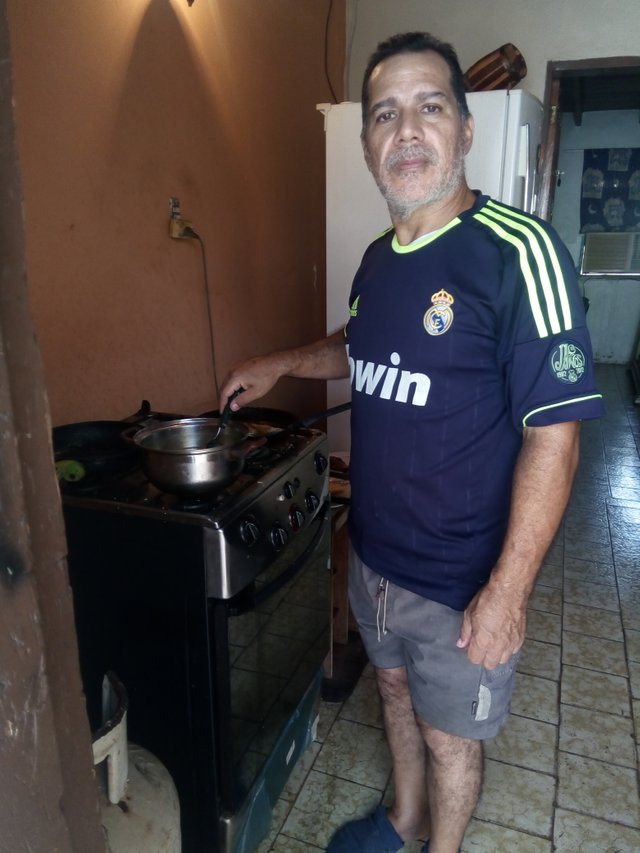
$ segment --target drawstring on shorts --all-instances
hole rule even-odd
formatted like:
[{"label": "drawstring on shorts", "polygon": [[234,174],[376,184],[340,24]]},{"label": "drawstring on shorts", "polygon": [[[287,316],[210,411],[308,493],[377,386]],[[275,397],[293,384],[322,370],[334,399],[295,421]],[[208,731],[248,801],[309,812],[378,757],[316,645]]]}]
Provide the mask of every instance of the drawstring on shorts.
[{"label": "drawstring on shorts", "polygon": [[[381,642],[382,635],[386,635],[387,633],[386,621],[387,611],[387,594],[389,581],[383,578],[381,578],[379,582],[376,597],[378,600],[376,619],[377,627],[377,636],[378,642]],[[382,624],[380,620],[381,609],[382,611]]]}]

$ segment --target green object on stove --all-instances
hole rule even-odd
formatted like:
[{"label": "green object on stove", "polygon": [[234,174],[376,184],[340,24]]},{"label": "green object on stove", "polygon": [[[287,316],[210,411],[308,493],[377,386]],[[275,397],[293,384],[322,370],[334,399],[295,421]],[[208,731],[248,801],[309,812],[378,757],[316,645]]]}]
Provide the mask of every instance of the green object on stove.
[{"label": "green object on stove", "polygon": [[86,470],[83,464],[73,459],[59,460],[55,464],[57,477],[59,481],[70,482],[76,482],[82,479],[86,474]]}]

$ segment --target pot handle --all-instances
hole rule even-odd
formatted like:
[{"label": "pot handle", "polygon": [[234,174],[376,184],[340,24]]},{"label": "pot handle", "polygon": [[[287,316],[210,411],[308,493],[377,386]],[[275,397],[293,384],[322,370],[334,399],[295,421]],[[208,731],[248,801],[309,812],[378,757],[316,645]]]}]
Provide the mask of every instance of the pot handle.
[{"label": "pot handle", "polygon": [[135,434],[141,430],[142,426],[139,424],[124,429],[120,435],[122,439],[132,444],[136,444],[133,440]]},{"label": "pot handle", "polygon": [[351,400],[320,412],[295,421],[287,426],[275,432],[268,434],[267,441],[276,440],[283,436],[290,434],[300,428],[306,428],[320,420],[331,417],[338,414],[351,409]]},{"label": "pot handle", "polygon": [[267,443],[267,436],[261,436],[259,437],[253,436],[243,440],[242,442],[229,448],[229,452],[240,458],[245,458],[250,453]]}]

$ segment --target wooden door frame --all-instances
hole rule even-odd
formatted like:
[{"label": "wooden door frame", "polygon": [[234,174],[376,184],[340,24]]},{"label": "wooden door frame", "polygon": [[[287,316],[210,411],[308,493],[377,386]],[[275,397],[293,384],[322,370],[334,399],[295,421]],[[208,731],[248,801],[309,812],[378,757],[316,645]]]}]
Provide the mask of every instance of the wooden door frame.
[{"label": "wooden door frame", "polygon": [[535,211],[542,219],[549,220],[551,216],[555,187],[560,137],[560,127],[561,117],[559,105],[563,86],[567,85],[567,81],[583,77],[613,73],[635,67],[640,69],[640,56],[618,56],[576,60],[548,61],[547,67],[544,102],[544,111],[541,135],[541,144],[538,159],[538,176],[536,184],[536,206]]},{"label": "wooden door frame", "polygon": [[0,822],[3,850],[66,851],[70,853],[104,853],[107,844],[101,826],[89,724],[83,697],[71,594],[67,572],[65,533],[51,445],[51,427],[44,376],[29,307],[21,174],[17,152],[7,0],[0,0],[0,131],[0,163],[0,248],[3,260],[0,269],[0,470],[0,658],[3,667],[0,682],[0,712],[2,723],[0,738]]}]

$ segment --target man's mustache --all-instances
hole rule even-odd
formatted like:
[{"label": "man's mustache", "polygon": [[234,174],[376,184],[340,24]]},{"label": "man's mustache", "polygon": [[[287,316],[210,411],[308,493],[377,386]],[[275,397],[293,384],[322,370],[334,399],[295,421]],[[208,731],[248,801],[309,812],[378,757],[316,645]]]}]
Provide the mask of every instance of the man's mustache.
[{"label": "man's mustache", "polygon": [[434,165],[439,161],[436,152],[432,149],[417,145],[413,145],[396,151],[389,155],[385,162],[386,169],[389,170],[402,163],[414,160],[421,160],[430,165]]}]

